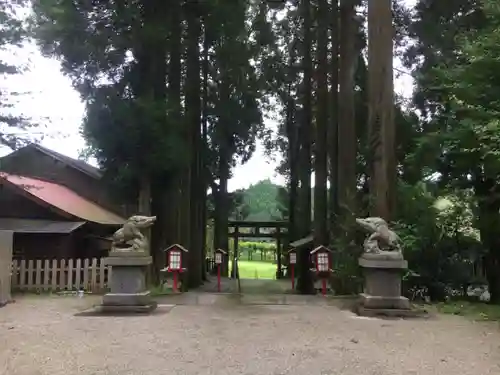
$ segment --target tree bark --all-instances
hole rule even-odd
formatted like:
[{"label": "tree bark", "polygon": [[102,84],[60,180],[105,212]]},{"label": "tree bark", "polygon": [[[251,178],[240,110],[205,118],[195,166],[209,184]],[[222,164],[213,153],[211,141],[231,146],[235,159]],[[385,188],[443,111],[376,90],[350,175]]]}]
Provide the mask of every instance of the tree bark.
[{"label": "tree bark", "polygon": [[203,90],[202,105],[202,140],[201,161],[202,195],[202,203],[200,201],[202,233],[202,240],[203,244],[201,257],[202,267],[202,279],[206,281],[206,267],[205,263],[207,239],[207,192],[209,183],[208,164],[208,114],[208,81],[209,59],[209,52],[210,42],[207,23],[205,21],[203,37],[203,51],[202,72],[203,80],[202,86]]},{"label": "tree bark", "polygon": [[496,304],[500,304],[500,238],[498,235],[498,229],[500,226],[500,190],[497,186],[496,182],[492,179],[476,178],[475,189],[475,194],[478,202],[479,214],[479,225],[481,241],[487,250],[485,258],[485,265],[486,277],[488,284],[488,290],[490,294],[490,302]]},{"label": "tree bark", "polygon": [[329,229],[331,238],[334,238],[338,209],[338,168],[339,164],[338,151],[338,134],[339,98],[338,94],[339,76],[339,17],[338,0],[332,0],[330,13],[331,45],[330,76],[330,119],[328,131],[328,148],[329,170],[329,221],[330,227]]},{"label": "tree bark", "polygon": [[290,88],[286,105],[286,129],[288,141],[288,160],[290,172],[289,189],[289,215],[288,232],[289,236],[288,241],[291,242],[300,238],[298,231],[297,220],[297,211],[298,189],[299,180],[298,175],[299,172],[297,162],[299,151],[299,144],[297,130],[297,125],[294,114],[296,111],[294,99],[291,96]]},{"label": "tree bark", "polygon": [[[302,238],[309,235],[311,231],[311,138],[312,116],[312,70],[311,47],[312,42],[311,17],[311,4],[310,0],[302,0],[301,5],[301,12],[303,20],[304,34],[304,38],[302,56],[302,65],[304,72],[304,76],[302,88],[302,100],[301,123],[299,128],[300,142],[301,146],[299,154],[299,176],[300,184],[299,189],[300,225],[299,230]],[[313,294],[314,292],[311,272],[310,271],[310,249],[304,248],[299,250],[298,259],[298,273],[297,290],[303,294]]]},{"label": "tree bark", "polygon": [[201,238],[202,231],[199,218],[201,197],[200,185],[202,187],[202,182],[200,178],[200,151],[202,146],[201,139],[201,97],[200,93],[201,89],[200,78],[200,58],[199,43],[201,32],[200,20],[197,14],[197,10],[191,6],[186,6],[187,20],[187,62],[186,85],[186,121],[189,128],[190,159],[189,178],[189,193],[185,194],[189,197],[189,214],[188,216],[190,244],[188,258],[188,284],[191,289],[202,284],[201,257],[203,244]]},{"label": "tree bark", "polygon": [[357,32],[358,25],[356,19],[355,0],[340,0],[340,31],[339,104],[338,153],[338,198],[340,219],[345,233],[350,225],[356,211],[356,192],[357,188],[356,167],[357,143],[355,117],[355,101],[354,92],[357,57]]},{"label": "tree bark", "polygon": [[319,0],[319,17],[317,49],[318,70],[317,75],[317,85],[318,107],[315,130],[315,176],[314,199],[314,228],[315,246],[328,245],[327,210],[327,148],[328,114],[328,103],[329,99],[328,92],[328,20],[329,16],[327,0]]},{"label": "tree bark", "polygon": [[[215,205],[216,205],[215,226],[215,249],[221,248],[229,254],[228,226],[229,208],[229,200],[227,188],[229,177],[229,167],[228,154],[224,147],[220,150],[219,175],[219,185],[218,190],[215,196],[216,200]],[[229,269],[228,267],[229,257],[225,256],[222,268],[222,274],[227,277]]]},{"label": "tree bark", "polygon": [[371,215],[380,217],[390,221],[393,217],[396,182],[396,158],[394,113],[393,48],[392,0],[368,0],[368,63],[369,85],[369,118],[368,122],[371,171],[370,175]]},{"label": "tree bark", "polygon": [[[181,142],[185,141],[182,136],[181,122],[182,124],[181,99],[181,37],[182,33],[181,16],[181,8],[179,2],[175,1],[170,5],[169,18],[169,35],[168,46],[169,50],[168,83],[168,103],[170,107],[169,117],[171,117],[173,126],[177,127],[176,131]],[[167,246],[176,243],[181,243],[180,223],[181,219],[180,212],[182,197],[181,186],[182,188],[182,173],[176,173],[168,188],[166,201],[169,201],[168,224],[165,230],[168,232]],[[181,170],[186,169],[183,163]]]},{"label": "tree bark", "polygon": [[[166,5],[161,2],[150,2],[143,7],[141,15],[143,24],[147,26],[140,32],[144,33],[138,40],[144,41],[134,46],[134,54],[136,58],[136,66],[139,79],[135,83],[134,91],[138,99],[138,109],[144,111],[143,116],[148,123],[166,124],[166,114],[158,116],[149,113],[149,109],[141,106],[140,101],[149,102],[155,105],[164,105],[167,97],[167,69],[166,65],[167,51],[166,39],[168,30],[164,26],[164,18],[167,14]],[[153,182],[156,176],[156,166],[152,166],[147,153],[147,148],[151,141],[148,130],[140,133],[140,142],[145,148],[141,151],[145,157],[138,162],[139,172],[139,186],[138,209],[139,214],[149,216],[152,212],[152,204]],[[148,240],[150,253],[153,258],[153,264],[148,275],[148,282],[156,281],[157,271],[162,265],[161,249],[152,242],[152,231],[160,229],[155,227],[146,229],[144,234]],[[153,27],[156,31],[155,37],[150,38],[144,37]],[[160,213],[160,221],[165,217]]]}]

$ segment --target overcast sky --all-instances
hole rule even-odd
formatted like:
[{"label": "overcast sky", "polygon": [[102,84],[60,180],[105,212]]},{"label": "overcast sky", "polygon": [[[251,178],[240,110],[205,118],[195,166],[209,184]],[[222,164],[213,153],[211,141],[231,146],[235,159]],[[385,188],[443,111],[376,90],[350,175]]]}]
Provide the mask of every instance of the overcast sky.
[{"label": "overcast sky", "polygon": [[[84,142],[78,133],[84,113],[84,106],[77,93],[72,87],[69,79],[60,72],[60,65],[58,61],[42,57],[34,45],[28,45],[19,51],[11,58],[15,61],[29,62],[29,70],[22,75],[6,77],[1,86],[12,88],[18,92],[30,92],[31,94],[20,97],[15,109],[19,113],[31,118],[47,126],[47,136],[41,141],[42,145],[69,156],[77,158],[80,151],[84,146]],[[259,143],[256,151],[250,161],[243,165],[238,166],[233,172],[234,176],[229,183],[229,190],[247,187],[251,184],[263,179],[269,178],[275,182],[282,184],[285,180],[275,173],[276,164],[263,154],[263,145]],[[395,86],[395,91],[399,94],[409,97],[412,91],[412,81],[409,75],[404,74],[396,77]],[[9,153],[7,149],[0,149],[0,156]],[[402,69],[400,61],[395,61],[395,67]],[[406,0],[412,6],[415,0]],[[280,157],[277,153],[273,156],[278,159]],[[268,126],[277,126],[268,122]],[[2,59],[5,53],[0,52]]]}]

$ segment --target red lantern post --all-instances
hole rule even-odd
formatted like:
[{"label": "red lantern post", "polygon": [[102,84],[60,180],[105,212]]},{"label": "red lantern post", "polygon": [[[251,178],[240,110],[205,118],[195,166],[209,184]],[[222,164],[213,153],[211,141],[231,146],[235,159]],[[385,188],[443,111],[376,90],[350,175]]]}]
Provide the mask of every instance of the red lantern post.
[{"label": "red lantern post", "polygon": [[296,289],[295,288],[295,276],[294,272],[295,266],[297,262],[297,253],[295,248],[292,248],[292,249],[288,251],[289,259],[289,264],[291,276],[292,290]]},{"label": "red lantern post", "polygon": [[227,252],[219,248],[220,249],[215,250],[215,263],[217,267],[217,282],[218,292],[222,291],[221,290],[221,268],[223,261],[225,255],[226,257],[227,253]]},{"label": "red lantern post", "polygon": [[173,273],[173,291],[178,293],[178,275],[187,269],[182,267],[183,262],[182,261],[183,255],[188,253],[188,250],[182,246],[178,244],[173,244],[165,250],[167,255],[168,259],[167,271]]},{"label": "red lantern post", "polygon": [[332,270],[331,267],[331,250],[323,246],[319,246],[310,252],[312,256],[316,266],[316,271],[318,275],[322,280],[322,293],[324,297],[326,294],[327,284],[327,280]]}]

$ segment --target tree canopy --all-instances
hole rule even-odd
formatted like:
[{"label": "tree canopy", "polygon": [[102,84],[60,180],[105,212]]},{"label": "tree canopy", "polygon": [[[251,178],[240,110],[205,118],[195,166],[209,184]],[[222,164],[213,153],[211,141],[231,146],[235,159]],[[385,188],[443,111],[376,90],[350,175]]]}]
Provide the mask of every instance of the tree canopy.
[{"label": "tree canopy", "polygon": [[8,1],[10,0],[0,0],[0,77],[4,79],[0,87],[0,146],[5,146],[11,149],[15,149],[29,141],[33,141],[33,133],[32,129],[35,125],[29,119],[22,115],[16,106],[18,97],[26,93],[16,91],[12,85],[8,85],[6,79],[10,76],[21,74],[26,67],[25,62],[15,58],[15,50],[22,47],[22,42],[26,40],[28,33],[25,20],[22,16],[23,11],[28,2],[24,0]]}]

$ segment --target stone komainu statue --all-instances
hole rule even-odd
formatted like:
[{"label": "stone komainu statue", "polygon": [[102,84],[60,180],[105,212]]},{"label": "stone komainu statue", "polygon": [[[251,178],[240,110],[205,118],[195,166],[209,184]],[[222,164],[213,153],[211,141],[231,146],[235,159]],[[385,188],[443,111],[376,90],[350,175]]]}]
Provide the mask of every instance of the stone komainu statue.
[{"label": "stone komainu statue", "polygon": [[365,253],[370,253],[393,252],[401,254],[402,252],[401,241],[398,235],[388,227],[387,221],[379,217],[369,217],[367,218],[357,218],[355,222],[368,232],[369,236],[365,240],[363,245]]},{"label": "stone komainu statue", "polygon": [[156,216],[142,216],[136,215],[127,219],[123,227],[115,232],[112,238],[112,251],[146,251],[148,248],[148,242],[141,230],[145,229],[153,225],[156,220]]}]

